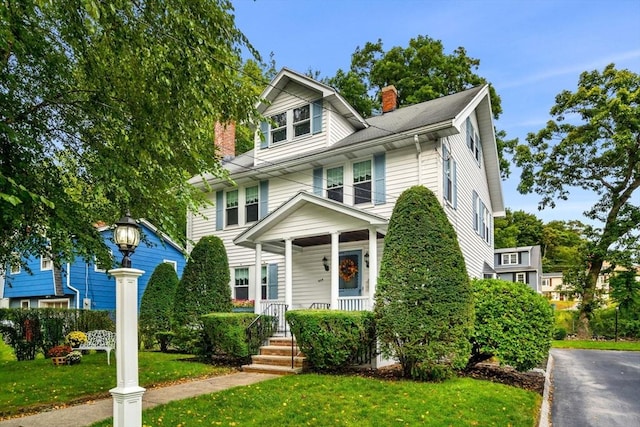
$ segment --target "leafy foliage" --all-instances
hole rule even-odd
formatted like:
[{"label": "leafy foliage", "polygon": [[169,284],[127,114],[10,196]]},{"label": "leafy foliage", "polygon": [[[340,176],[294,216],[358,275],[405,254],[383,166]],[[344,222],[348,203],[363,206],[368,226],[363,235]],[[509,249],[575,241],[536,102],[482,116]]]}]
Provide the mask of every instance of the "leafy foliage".
[{"label": "leafy foliage", "polygon": [[204,337],[200,352],[203,357],[210,358],[214,355],[222,355],[235,360],[245,361],[253,354],[257,354],[260,345],[273,334],[274,328],[269,326],[273,326],[273,317],[264,315],[261,319],[267,327],[260,330],[262,335],[252,336],[253,342],[248,339],[247,332],[247,327],[256,319],[257,315],[252,313],[212,313],[202,317]]},{"label": "leafy foliage", "polygon": [[168,343],[168,335],[162,335],[156,336],[158,333],[170,331],[175,295],[179,280],[173,266],[168,263],[161,263],[155,269],[142,296],[141,300],[139,316],[139,323],[140,337],[146,348],[150,348],[155,344],[156,340],[159,342],[161,351],[166,351]]},{"label": "leafy foliage", "polygon": [[[363,48],[358,47],[352,55],[350,69],[346,71],[339,69],[334,77],[323,80],[328,84],[338,89],[341,95],[364,117],[368,117],[381,109],[381,89],[392,84],[398,89],[399,107],[415,104],[458,92],[487,83],[486,79],[476,74],[480,61],[468,56],[464,47],[459,47],[450,54],[445,54],[443,42],[421,35],[411,39],[407,47],[397,46],[385,51],[381,40],[366,43]],[[505,177],[509,175],[509,162],[502,156],[503,152],[511,153],[518,140],[507,140],[504,130],[496,132],[501,171]],[[494,88],[490,86],[491,106],[496,119],[502,111],[500,98]]]},{"label": "leafy foliage", "polygon": [[554,207],[558,201],[568,200],[572,188],[580,188],[598,195],[600,199],[584,213],[586,217],[602,224],[601,228],[586,227],[589,244],[581,268],[588,271],[583,285],[579,336],[589,336],[588,321],[594,309],[595,285],[605,259],[610,261],[622,259],[629,263],[638,257],[638,225],[640,221],[640,208],[633,197],[640,185],[640,75],[627,70],[618,70],[611,63],[602,72],[596,71],[581,73],[576,92],[566,90],[557,95],[550,114],[554,117],[543,129],[527,136],[528,144],[518,146],[515,155],[515,162],[522,170],[519,192],[526,193],[535,192],[541,196],[540,208]]},{"label": "leafy foliage", "polygon": [[509,365],[520,371],[529,370],[545,359],[551,346],[554,321],[553,310],[545,298],[537,294],[525,284],[493,279],[485,279],[472,281],[476,316],[472,341],[473,349],[469,366],[495,356],[499,359],[500,363]]},{"label": "leafy foliage", "polygon": [[286,317],[298,345],[313,368],[320,370],[338,370],[356,362],[360,355],[372,354],[371,350],[375,345],[375,330],[373,313],[365,311],[359,312],[349,312],[333,310],[295,310],[286,312]]},{"label": "leafy foliage", "polygon": [[453,368],[464,366],[468,360],[470,349],[469,339],[473,320],[472,295],[464,261],[455,233],[435,195],[425,187],[417,186],[404,191],[395,205],[384,241],[384,250],[376,295],[375,315],[377,332],[381,343],[383,353],[397,357],[402,365],[405,376],[417,378],[432,378],[450,375]]},{"label": "leafy foliage", "polygon": [[618,304],[619,309],[624,313],[638,312],[638,308],[640,307],[640,281],[637,277],[633,267],[625,271],[618,271],[609,279],[610,295]]},{"label": "leafy foliage", "polygon": [[97,254],[101,264],[109,265],[109,253],[94,225],[101,221],[112,223],[128,208],[134,217],[147,217],[177,241],[183,242],[183,218],[187,208],[196,211],[206,203],[202,192],[186,182],[190,177],[208,174],[224,176],[218,160],[213,154],[213,124],[217,121],[248,122],[257,115],[254,106],[258,98],[254,90],[242,83],[242,48],[259,59],[258,55],[235,25],[230,0],[149,0],[142,2],[124,0],[113,2],[28,0],[4,4],[0,16],[0,230],[0,265],[4,265],[14,251],[23,254],[41,254],[48,245],[57,262],[74,259],[77,254],[91,260]]},{"label": "leafy foliage", "polygon": [[177,326],[183,326],[190,328],[200,324],[200,316],[214,312],[231,312],[232,308],[231,302],[230,277],[227,255],[224,245],[221,239],[215,236],[205,236],[194,246],[175,293],[174,308],[174,319]]}]

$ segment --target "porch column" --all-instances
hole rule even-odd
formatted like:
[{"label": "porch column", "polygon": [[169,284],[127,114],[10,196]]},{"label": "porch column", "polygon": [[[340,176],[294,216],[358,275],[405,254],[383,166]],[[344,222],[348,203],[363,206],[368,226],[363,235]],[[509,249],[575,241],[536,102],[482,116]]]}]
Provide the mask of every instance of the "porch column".
[{"label": "porch column", "polygon": [[371,307],[373,308],[378,276],[377,253],[377,230],[372,226],[369,230],[369,296],[371,303]]},{"label": "porch column", "polygon": [[339,310],[338,296],[339,298],[339,239],[340,233],[335,232],[331,234],[331,299],[330,301],[331,305],[331,309],[335,310]]},{"label": "porch column", "polygon": [[285,239],[285,303],[290,310],[292,307],[292,263],[292,239]]},{"label": "porch column", "polygon": [[255,264],[254,281],[255,285],[254,306],[254,314],[260,314],[261,312],[262,277],[261,273],[262,269],[261,262],[261,257],[262,247],[261,243],[256,243],[255,252]]}]

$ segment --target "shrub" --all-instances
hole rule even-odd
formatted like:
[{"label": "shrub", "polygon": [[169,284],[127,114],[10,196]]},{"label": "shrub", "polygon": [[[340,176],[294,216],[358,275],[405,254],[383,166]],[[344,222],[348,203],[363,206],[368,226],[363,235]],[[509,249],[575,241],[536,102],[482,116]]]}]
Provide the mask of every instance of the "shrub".
[{"label": "shrub", "polygon": [[171,323],[175,294],[179,280],[173,266],[168,263],[161,263],[155,269],[149,280],[148,284],[141,299],[139,319],[139,329],[140,335],[144,348],[151,348],[157,343],[159,343],[161,351],[166,352],[170,340],[166,339],[157,340],[158,336],[166,338],[166,336],[157,334],[171,330]]},{"label": "shrub", "polygon": [[425,187],[417,186],[404,191],[395,205],[384,241],[384,249],[377,289],[375,311],[377,331],[383,353],[398,358],[402,366],[404,375],[419,379],[440,379],[452,375],[455,368],[466,366],[470,351],[470,337],[473,318],[472,295],[464,261],[455,233],[435,195]]},{"label": "shrub", "polygon": [[[212,313],[202,317],[204,341],[202,349],[203,356],[208,357],[215,355],[223,355],[232,359],[239,360],[246,360],[252,353],[252,346],[249,341],[247,335],[247,327],[256,319],[257,315],[252,313]],[[274,328],[267,328],[260,337],[257,338],[260,343],[272,334]],[[262,316],[267,323],[267,325],[271,323],[272,316]]]},{"label": "shrub", "polygon": [[231,302],[230,277],[227,255],[222,240],[215,236],[205,236],[197,243],[193,249],[175,293],[174,318],[176,325],[193,329],[198,327],[200,320],[200,316],[214,312],[231,312],[232,308]]},{"label": "shrub", "polygon": [[553,339],[556,340],[563,340],[565,339],[567,335],[567,330],[561,327],[559,328],[554,328],[553,335]]},{"label": "shrub", "polygon": [[553,325],[553,311],[547,300],[525,284],[493,279],[473,280],[476,317],[473,338],[473,352],[469,362],[470,366],[494,356],[498,358],[501,364],[507,364],[520,371],[530,370],[547,357],[551,344]]},{"label": "shrub", "polygon": [[295,310],[286,312],[286,318],[291,327],[292,333],[295,337],[298,346],[304,354],[309,364],[318,370],[337,370],[352,364],[363,354],[373,354],[372,349],[375,345],[375,332],[373,312],[352,312],[329,310]]}]

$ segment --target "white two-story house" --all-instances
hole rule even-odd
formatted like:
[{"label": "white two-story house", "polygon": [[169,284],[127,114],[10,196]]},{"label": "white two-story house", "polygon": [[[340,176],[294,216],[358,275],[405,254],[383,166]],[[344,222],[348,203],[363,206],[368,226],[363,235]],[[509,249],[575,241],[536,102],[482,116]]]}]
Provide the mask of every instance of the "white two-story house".
[{"label": "white two-story house", "polygon": [[187,237],[196,242],[204,235],[216,235],[224,241],[230,263],[232,296],[238,299],[254,299],[257,313],[271,304],[286,305],[288,309],[315,307],[352,310],[368,310],[372,307],[388,221],[399,196],[405,189],[417,185],[426,186],[436,194],[457,234],[469,276],[478,278],[494,274],[493,218],[505,214],[489,92],[487,85],[411,106],[397,109],[397,93],[394,87],[383,88],[383,114],[364,120],[333,88],[285,68],[274,79],[263,93],[259,109],[268,120],[258,126],[254,150],[238,156],[223,151],[224,166],[233,182],[209,176],[195,177],[190,181],[196,185],[206,179],[212,190],[208,196],[213,205],[199,214],[189,213],[187,220]]}]

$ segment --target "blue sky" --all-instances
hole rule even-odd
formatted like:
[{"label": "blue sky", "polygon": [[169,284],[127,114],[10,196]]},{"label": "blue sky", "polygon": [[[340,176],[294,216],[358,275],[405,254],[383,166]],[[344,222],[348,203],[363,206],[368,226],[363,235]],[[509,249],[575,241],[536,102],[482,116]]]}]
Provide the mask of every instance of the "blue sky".
[{"label": "blue sky", "polygon": [[[237,26],[265,58],[272,52],[278,68],[286,66],[297,71],[318,70],[323,76],[333,76],[338,68],[348,70],[352,54],[358,46],[381,39],[385,50],[397,46],[406,47],[410,39],[422,35],[441,40],[447,54],[462,45],[469,56],[480,60],[480,67],[476,72],[493,84],[502,100],[503,113],[496,123],[497,128],[506,130],[508,138],[518,137],[523,143],[528,132],[539,131],[550,118],[549,111],[557,94],[564,89],[575,91],[581,71],[601,70],[610,62],[640,74],[640,0],[486,0],[421,0],[234,0],[234,6]],[[516,189],[521,173],[513,166],[511,177],[503,183],[505,205],[512,209],[533,213],[544,221],[577,219],[585,220],[581,213],[594,203],[596,196],[580,191],[572,191],[569,201],[559,201],[555,209],[538,210],[538,195],[519,195]]]}]

